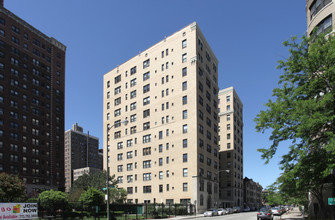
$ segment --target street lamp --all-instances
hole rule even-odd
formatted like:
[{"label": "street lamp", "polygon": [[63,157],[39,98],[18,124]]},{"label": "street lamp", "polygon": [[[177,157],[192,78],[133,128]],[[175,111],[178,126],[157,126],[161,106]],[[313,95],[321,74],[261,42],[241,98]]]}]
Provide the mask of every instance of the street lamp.
[{"label": "street lamp", "polygon": [[[111,129],[116,125],[114,124],[111,126],[110,127],[108,123],[106,130],[107,128],[106,137],[106,172],[107,172],[106,176],[106,180],[107,202],[106,201],[107,205],[107,220],[110,220],[109,201],[109,172],[108,155],[108,150],[109,152],[108,145],[108,136],[110,129]],[[121,122],[121,123],[127,126],[128,120],[126,119]]]}]

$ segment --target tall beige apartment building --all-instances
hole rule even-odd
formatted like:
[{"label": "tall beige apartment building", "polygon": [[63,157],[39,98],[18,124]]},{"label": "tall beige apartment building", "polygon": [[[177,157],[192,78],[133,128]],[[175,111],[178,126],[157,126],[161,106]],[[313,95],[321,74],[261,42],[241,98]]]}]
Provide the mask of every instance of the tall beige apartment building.
[{"label": "tall beige apartment building", "polygon": [[[197,205],[197,211],[201,212],[210,207],[214,206],[218,198],[218,174],[219,168],[218,127],[218,80],[218,61],[197,24],[194,22],[127,61],[104,75],[104,149],[108,148],[108,164],[111,175],[115,174],[118,181],[118,186],[127,190],[128,194],[127,198],[129,203],[136,203],[153,202],[169,204],[174,203],[191,203]],[[107,156],[104,150],[104,162]],[[129,123],[122,123],[125,119]],[[103,166],[106,170],[106,161]]]},{"label": "tall beige apartment building", "polygon": [[333,26],[335,19],[335,0],[307,0],[306,8],[307,16],[307,35],[310,36],[313,31],[314,30],[318,31],[316,33],[317,35],[321,33],[331,31],[329,32],[334,32],[334,24]]},{"label": "tall beige apartment building", "polygon": [[243,105],[234,88],[230,87],[219,91],[219,130],[220,142],[219,140],[220,148],[220,187],[220,203],[223,207],[242,206],[243,204]]}]

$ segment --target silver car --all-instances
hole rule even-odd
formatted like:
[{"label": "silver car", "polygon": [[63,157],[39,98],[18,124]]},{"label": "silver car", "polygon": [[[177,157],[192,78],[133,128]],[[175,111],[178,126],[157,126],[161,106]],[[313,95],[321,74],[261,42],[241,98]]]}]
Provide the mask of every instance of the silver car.
[{"label": "silver car", "polygon": [[218,210],[214,208],[210,208],[212,209],[208,209],[208,210],[204,212],[204,217],[207,217],[218,216]]}]

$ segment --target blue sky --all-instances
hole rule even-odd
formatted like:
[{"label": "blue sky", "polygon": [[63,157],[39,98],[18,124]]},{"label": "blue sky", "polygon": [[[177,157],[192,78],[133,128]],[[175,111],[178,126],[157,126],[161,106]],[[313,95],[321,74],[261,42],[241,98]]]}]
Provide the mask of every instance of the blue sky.
[{"label": "blue sky", "polygon": [[100,138],[101,146],[103,129],[102,124],[103,114],[103,75],[120,64],[180,29],[196,21],[219,60],[219,89],[234,86],[244,105],[244,175],[265,187],[273,183],[280,173],[278,166],[279,156],[287,151],[287,144],[281,145],[277,156],[266,166],[256,149],[269,146],[268,134],[256,133],[254,119],[272,94],[272,90],[276,87],[281,71],[276,69],[278,60],[288,58],[288,49],[282,46],[282,42],[295,35],[302,36],[306,30],[306,23],[305,0],[256,0],[252,1],[246,0],[164,0],[22,0],[5,0],[5,7],[47,35],[55,38],[67,46],[66,61],[66,87],[65,130],[70,129],[75,122],[84,127],[84,131]]}]

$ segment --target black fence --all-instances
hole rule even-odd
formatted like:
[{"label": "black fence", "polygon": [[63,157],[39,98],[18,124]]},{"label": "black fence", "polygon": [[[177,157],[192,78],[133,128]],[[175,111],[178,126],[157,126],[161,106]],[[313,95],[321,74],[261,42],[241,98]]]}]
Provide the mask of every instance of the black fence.
[{"label": "black fence", "polygon": [[[176,216],[195,215],[196,211],[195,205],[191,204],[173,204],[151,203],[146,203],[142,204],[110,204],[110,219],[157,219],[174,217]],[[86,218],[95,219],[106,219],[107,214],[106,209],[106,204],[99,206],[85,207],[83,203],[77,202],[71,202],[64,205],[62,209],[54,210],[45,210],[39,205],[39,215],[40,219],[88,219]]]}]

